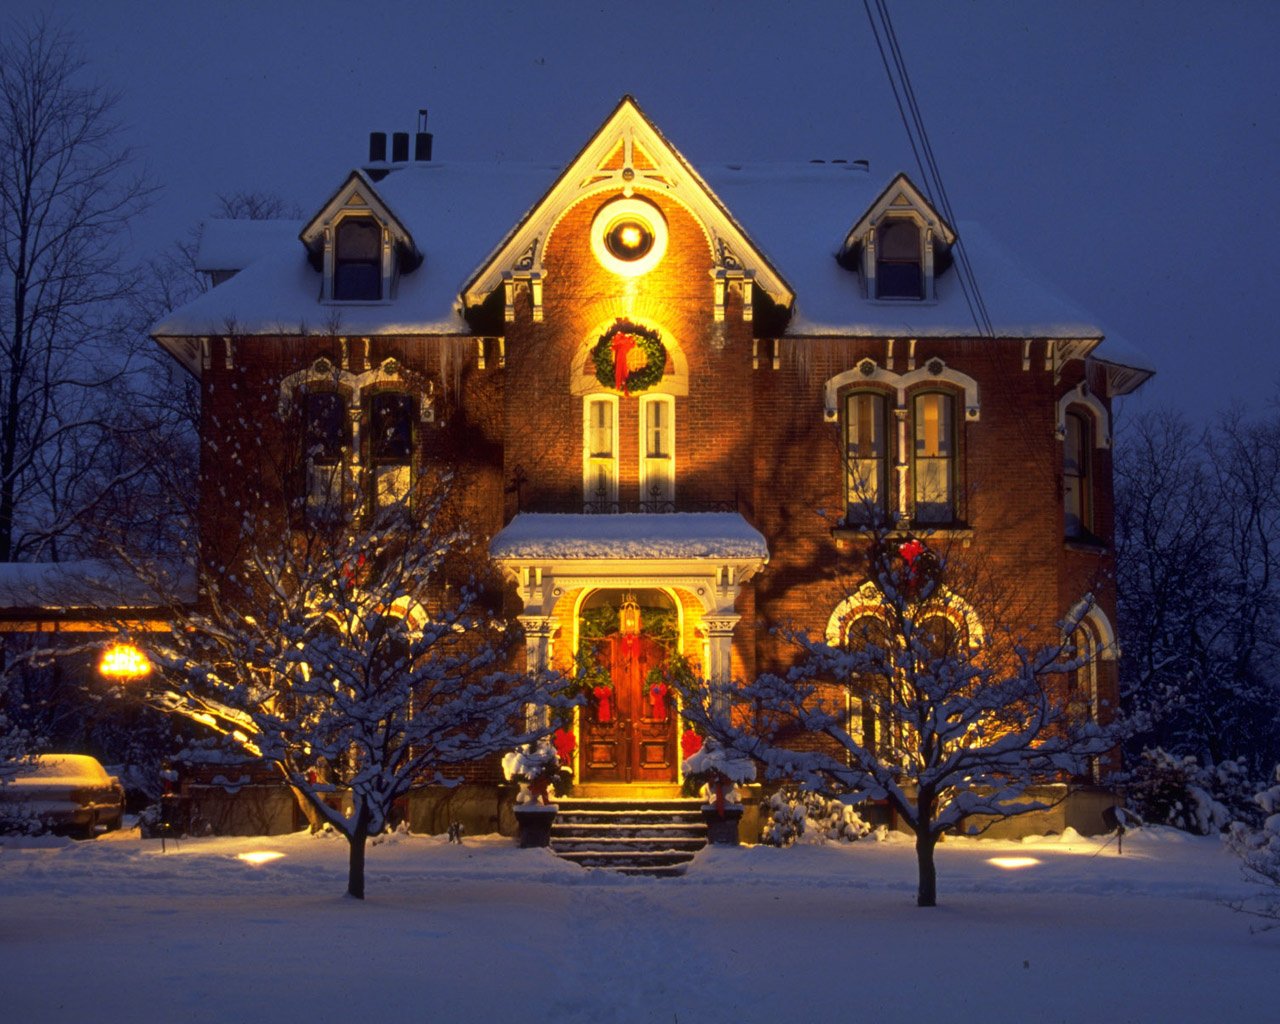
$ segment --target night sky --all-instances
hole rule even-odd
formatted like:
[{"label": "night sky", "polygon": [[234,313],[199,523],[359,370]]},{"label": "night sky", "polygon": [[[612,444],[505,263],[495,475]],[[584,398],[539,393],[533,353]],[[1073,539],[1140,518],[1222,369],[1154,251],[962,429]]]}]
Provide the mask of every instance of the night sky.
[{"label": "night sky", "polygon": [[[625,92],[631,94],[692,163],[869,158],[877,181],[903,170],[920,181],[861,3],[492,3],[308,2],[165,4],[135,0],[54,0],[39,5],[75,32],[100,81],[120,93],[119,111],[162,194],[134,235],[139,256],[178,238],[213,208],[216,192],[275,191],[310,215],[365,155],[369,130],[413,131],[418,107],[428,107],[436,159],[568,162]],[[1280,392],[1280,360],[1273,306],[1277,205],[1280,3],[894,2],[894,22],[957,220],[978,220],[1092,315],[1105,330],[1142,349],[1161,371],[1126,408],[1178,403],[1199,417],[1236,400],[1259,411]]]}]

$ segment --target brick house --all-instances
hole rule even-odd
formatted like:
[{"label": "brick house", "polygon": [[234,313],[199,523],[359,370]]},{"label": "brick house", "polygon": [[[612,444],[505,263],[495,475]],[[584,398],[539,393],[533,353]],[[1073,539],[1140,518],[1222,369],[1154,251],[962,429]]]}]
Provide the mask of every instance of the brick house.
[{"label": "brick house", "polygon": [[[242,485],[229,453],[252,444],[287,468],[310,510],[368,508],[399,498],[442,466],[456,472],[459,507],[509,581],[508,608],[525,626],[527,663],[572,667],[577,650],[590,646],[615,675],[611,714],[577,713],[575,779],[587,792],[663,794],[679,783],[678,719],[649,706],[641,678],[617,653],[624,601],[659,644],[642,645],[639,668],[677,649],[709,679],[746,678],[791,656],[769,628],[782,622],[836,635],[856,612],[868,524],[874,520],[985,562],[1050,629],[1087,592],[1098,598],[1086,621],[1093,662],[1078,674],[1076,698],[1102,717],[1116,701],[1110,428],[1112,398],[1136,389],[1152,371],[973,225],[949,224],[905,175],[876,180],[862,160],[694,168],[627,96],[565,168],[435,162],[428,134],[372,138],[369,165],[353,172],[307,221],[209,223],[199,256],[216,287],[156,325],[152,335],[201,382],[204,555],[225,558],[237,542],[231,513]],[[955,256],[961,233],[990,315],[990,329],[979,332]],[[476,766],[477,790],[498,781],[494,765]]]}]

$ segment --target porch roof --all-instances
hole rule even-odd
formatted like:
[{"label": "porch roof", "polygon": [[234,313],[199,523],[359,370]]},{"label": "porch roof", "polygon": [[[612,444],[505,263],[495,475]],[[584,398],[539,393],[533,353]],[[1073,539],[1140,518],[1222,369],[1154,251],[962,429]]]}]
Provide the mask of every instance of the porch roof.
[{"label": "porch roof", "polygon": [[745,559],[767,561],[769,554],[765,538],[738,513],[724,512],[696,513],[678,512],[670,513],[577,514],[519,513],[490,542],[490,554],[498,560],[550,559],[554,560],[619,559]]}]

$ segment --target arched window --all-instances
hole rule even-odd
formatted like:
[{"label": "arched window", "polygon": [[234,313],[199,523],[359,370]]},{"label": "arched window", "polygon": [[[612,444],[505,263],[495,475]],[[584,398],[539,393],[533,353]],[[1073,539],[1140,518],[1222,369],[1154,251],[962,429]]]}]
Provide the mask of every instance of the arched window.
[{"label": "arched window", "polygon": [[327,521],[339,517],[345,505],[345,478],[346,464],[351,448],[351,422],[348,412],[348,401],[343,393],[331,390],[309,390],[303,395],[300,455],[305,483],[305,505],[308,518],[317,521]]},{"label": "arched window", "polygon": [[923,524],[947,524],[956,520],[956,467],[955,400],[952,395],[941,392],[926,392],[916,396],[913,402],[914,442],[912,467],[914,483],[914,520]]},{"label": "arched window", "polygon": [[845,400],[844,434],[847,507],[847,521],[853,524],[866,525],[883,521],[886,514],[889,482],[888,478],[887,405],[884,395],[878,392],[858,391],[848,395]]},{"label": "arched window", "polygon": [[338,225],[335,232],[333,298],[340,301],[375,301],[382,298],[381,243],[382,228],[372,217],[346,217]]},{"label": "arched window", "polygon": [[922,254],[919,229],[914,221],[899,217],[883,221],[877,231],[876,252],[876,298],[923,298]]},{"label": "arched window", "polygon": [[412,481],[412,460],[414,448],[414,425],[417,418],[417,401],[413,396],[400,392],[378,392],[367,399],[368,457],[373,486],[374,508],[381,509],[406,501],[411,491]]},{"label": "arched window", "polygon": [[604,512],[612,510],[617,501],[618,457],[617,398],[612,395],[589,395],[584,397],[583,449],[584,510],[589,511]]},{"label": "arched window", "polygon": [[881,719],[887,717],[892,680],[895,674],[888,625],[877,615],[862,615],[849,623],[845,641],[849,649],[860,654],[858,669],[849,681],[848,698],[848,728],[851,736],[874,754],[887,738],[884,732],[887,723]]},{"label": "arched window", "polygon": [[640,420],[642,435],[640,439],[641,462],[640,467],[640,502],[642,511],[667,511],[674,501],[674,399],[668,395],[646,395],[640,399]]},{"label": "arched window", "polygon": [[1088,417],[1078,411],[1072,410],[1067,413],[1064,420],[1065,425],[1063,463],[1064,531],[1067,538],[1088,538],[1094,532],[1093,514],[1092,473],[1091,459],[1093,448],[1091,423]]}]

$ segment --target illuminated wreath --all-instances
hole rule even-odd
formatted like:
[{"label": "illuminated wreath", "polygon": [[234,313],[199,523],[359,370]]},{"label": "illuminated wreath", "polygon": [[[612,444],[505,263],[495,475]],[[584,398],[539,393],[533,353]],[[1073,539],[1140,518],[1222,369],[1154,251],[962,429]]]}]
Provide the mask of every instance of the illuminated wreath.
[{"label": "illuminated wreath", "polygon": [[[603,386],[620,390],[627,394],[651,388],[660,382],[664,374],[667,353],[658,332],[620,318],[601,335],[591,352],[597,379]],[[620,348],[624,353],[633,347],[638,347],[645,353],[645,364],[621,377],[616,364],[616,353]]]}]

